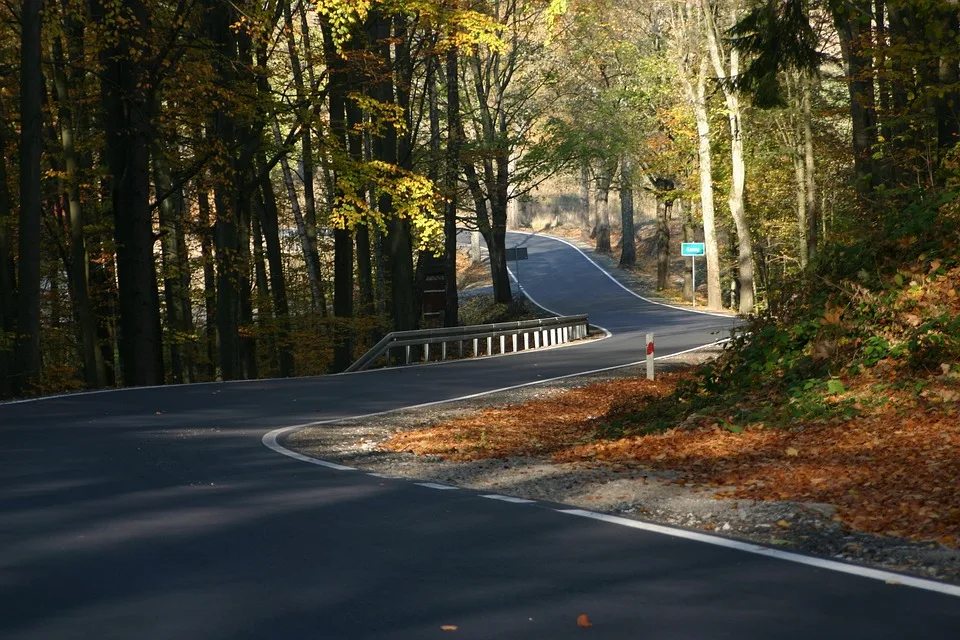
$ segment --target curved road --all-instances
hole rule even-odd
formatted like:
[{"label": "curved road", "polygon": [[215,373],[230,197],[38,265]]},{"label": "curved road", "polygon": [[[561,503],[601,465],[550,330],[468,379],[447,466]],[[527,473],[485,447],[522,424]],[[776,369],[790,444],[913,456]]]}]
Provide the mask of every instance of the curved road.
[{"label": "curved road", "polygon": [[[592,343],[508,357],[337,376],[113,391],[0,406],[0,639],[29,639],[405,638],[556,639],[590,636],[606,638],[953,638],[960,622],[960,591],[926,582],[915,588],[805,564],[715,544],[720,539],[672,530],[639,530],[568,513],[555,504],[511,504],[462,490],[444,490],[311,465],[281,455],[261,445],[263,434],[281,427],[386,410],[640,360],[643,331],[655,330],[659,355],[711,341],[733,320],[653,305],[628,294],[571,247],[546,237],[517,237],[530,248],[530,260],[521,265],[522,286],[541,304],[560,313],[590,312],[592,321],[612,331],[612,338]],[[579,613],[588,613],[596,626],[585,631],[574,624]]]}]

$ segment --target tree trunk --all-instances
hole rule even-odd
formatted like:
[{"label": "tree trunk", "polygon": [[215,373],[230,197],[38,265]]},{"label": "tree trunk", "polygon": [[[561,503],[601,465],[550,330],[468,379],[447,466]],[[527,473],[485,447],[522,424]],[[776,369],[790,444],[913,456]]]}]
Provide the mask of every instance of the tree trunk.
[{"label": "tree trunk", "polygon": [[185,255],[180,254],[185,208],[182,192],[174,188],[169,165],[161,150],[155,149],[153,155],[154,179],[157,193],[171,193],[159,205],[159,221],[162,267],[167,325],[167,339],[173,383],[191,382],[187,337],[192,330],[192,323],[188,316],[188,309],[184,308],[184,297],[182,289],[183,272],[188,269]]},{"label": "tree trunk", "polygon": [[[269,266],[270,284],[274,313],[277,320],[276,336],[279,364],[279,373],[282,378],[294,375],[295,369],[293,346],[291,342],[289,308],[283,267],[282,252],[279,236],[279,216],[275,193],[270,178],[266,176],[260,186],[263,202],[261,226],[266,246],[267,261]],[[261,169],[266,166],[266,160],[261,150],[258,164]]]},{"label": "tree trunk", "polygon": [[68,209],[70,245],[68,265],[69,288],[73,304],[79,338],[79,349],[83,367],[85,386],[94,389],[103,386],[106,376],[102,355],[97,342],[97,326],[90,299],[88,271],[88,258],[84,228],[86,221],[83,211],[80,184],[81,160],[75,146],[75,138],[77,129],[73,113],[73,99],[69,80],[65,68],[66,63],[61,39],[56,37],[53,44],[54,74],[61,142],[64,161],[64,190]]},{"label": "tree trunk", "polygon": [[796,202],[797,220],[797,243],[799,250],[800,264],[802,268],[806,269],[809,259],[807,200],[807,193],[802,132],[794,131],[791,141],[793,147],[790,151],[794,172],[795,181],[794,186]]},{"label": "tree trunk", "polygon": [[[415,300],[412,242],[409,221],[395,217],[392,198],[389,194],[381,193],[378,200],[378,208],[387,228],[382,247],[386,263],[389,280],[387,284],[390,293],[391,311],[395,330],[408,330],[417,328],[419,315]],[[384,69],[393,69],[393,62],[391,52],[391,17],[376,13],[370,21],[371,42],[377,52]],[[398,164],[398,158],[405,156],[405,161],[410,163],[409,153],[403,153],[398,144],[398,135],[396,127],[392,122],[384,122],[382,126],[382,135],[373,140],[373,154],[375,158],[389,164]],[[379,81],[374,88],[376,98],[383,104],[403,107],[395,97],[392,76],[381,72]]]},{"label": "tree trunk", "polygon": [[609,193],[615,167],[604,167],[598,177],[595,195],[595,210],[596,214],[595,231],[595,251],[609,254],[612,250],[610,238]]},{"label": "tree trunk", "polygon": [[[350,319],[353,315],[354,265],[353,240],[345,219],[341,225],[334,228],[334,312],[335,318],[333,371],[338,372],[344,371],[352,361],[352,331]],[[348,150],[346,118],[346,85],[347,79],[343,60],[335,45],[330,26],[324,25],[324,50],[329,80],[328,89],[330,132],[333,140],[331,153],[336,154]],[[336,171],[332,177],[333,191],[330,195],[335,201],[343,197],[343,190],[339,183],[341,176]]]},{"label": "tree trunk", "polygon": [[[130,386],[163,384],[164,379],[159,296],[154,259],[153,219],[150,204],[150,129],[149,116],[152,99],[148,92],[149,81],[138,55],[131,59],[130,52],[137,52],[137,42],[149,37],[148,11],[140,0],[130,0],[123,5],[130,17],[120,28],[116,41],[101,52],[101,85],[106,143],[106,160],[112,178],[111,197],[117,258],[117,277],[119,285],[120,327],[120,356],[124,384]],[[107,18],[101,0],[91,0],[93,16],[108,33],[117,27],[112,18]]]},{"label": "tree trunk", "polygon": [[669,200],[665,200],[660,202],[658,197],[657,208],[657,233],[656,237],[657,253],[657,291],[663,291],[669,287],[670,247],[670,238],[669,217],[671,205]]},{"label": "tree trunk", "polygon": [[[696,242],[696,230],[692,213],[692,206],[687,202],[685,207],[682,200],[677,202],[677,206],[681,209],[681,219],[683,220],[682,231],[682,242],[689,243]],[[694,300],[693,279],[692,266],[691,269],[684,268],[683,289],[682,295],[684,300]]]},{"label": "tree trunk", "polygon": [[730,132],[731,156],[731,182],[728,198],[728,203],[737,233],[739,250],[740,314],[753,313],[756,288],[752,240],[745,205],[745,163],[743,147],[742,116],[739,94],[725,81],[739,76],[739,51],[732,47],[727,51],[722,50],[720,42],[721,35],[715,22],[710,0],[702,0],[702,6],[709,53],[715,73],[720,80],[720,86],[725,98]]},{"label": "tree trunk", "polygon": [[255,280],[257,320],[259,334],[261,338],[266,340],[269,356],[269,360],[272,371],[280,371],[278,338],[275,324],[272,320],[273,314],[265,260],[263,235],[261,221],[265,217],[263,197],[261,191],[256,191],[253,200],[252,233],[253,249],[252,249]]},{"label": "tree trunk", "polygon": [[461,125],[460,112],[458,48],[452,46],[446,54],[447,106],[447,141],[444,190],[448,199],[444,211],[445,265],[445,281],[446,289],[444,319],[444,326],[451,327],[459,325],[459,306],[457,280],[457,219],[461,139],[460,134]]},{"label": "tree trunk", "polygon": [[215,268],[216,263],[213,242],[213,227],[211,223],[211,211],[209,197],[209,189],[204,179],[200,178],[197,182],[198,210],[198,224],[200,228],[201,256],[203,267],[205,323],[205,341],[208,366],[208,375],[210,379],[217,379],[218,348],[219,341],[217,337],[216,319],[217,283]]},{"label": "tree trunk", "polygon": [[[283,155],[280,161],[284,182],[297,228],[305,263],[308,280],[310,287],[312,304],[314,309],[319,309],[324,318],[327,314],[326,294],[323,285],[318,249],[316,243],[311,241],[307,229],[307,224],[300,205],[293,174],[286,155]],[[283,140],[278,121],[274,118],[272,125],[274,135],[278,145]]]},{"label": "tree trunk", "polygon": [[41,0],[27,0],[22,5],[21,23],[20,100],[21,127],[20,140],[20,187],[18,287],[20,296],[17,301],[18,371],[14,381],[14,390],[19,393],[28,390],[30,383],[41,374],[40,334],[41,268],[41,152],[43,147],[42,120],[41,21]]},{"label": "tree trunk", "polygon": [[582,162],[580,169],[580,214],[581,228],[585,233],[590,232],[593,226],[593,218],[591,208],[591,183],[590,166],[588,162]]},{"label": "tree trunk", "polygon": [[719,258],[715,219],[715,203],[712,174],[712,154],[710,140],[710,126],[706,103],[706,87],[707,65],[705,58],[701,62],[697,75],[696,87],[691,83],[682,69],[680,74],[688,101],[693,110],[697,127],[698,149],[698,162],[701,208],[704,232],[705,256],[707,268],[707,306],[711,309],[718,309],[722,307]]},{"label": "tree trunk", "polygon": [[869,194],[880,182],[880,170],[873,152],[877,139],[875,97],[870,57],[863,52],[868,45],[871,12],[869,0],[856,0],[852,3],[831,5],[834,23],[839,37],[839,42],[844,61],[850,100],[850,112],[852,123],[855,174],[857,191],[862,196]]},{"label": "tree trunk", "polygon": [[[308,263],[308,274],[311,279],[312,291],[315,305],[321,305],[324,317],[326,313],[326,303],[322,288],[322,281],[320,276],[315,187],[315,166],[313,154],[312,121],[310,105],[304,80],[303,67],[295,37],[296,29],[293,21],[291,9],[291,0],[282,0],[284,17],[287,24],[286,34],[292,73],[298,104],[297,119],[301,126],[302,178],[304,201],[302,222],[298,219],[298,225],[302,226],[301,232]],[[308,68],[312,68],[311,52],[305,46],[304,51]],[[302,37],[308,37],[308,31],[302,31]],[[295,194],[291,194],[291,200],[295,199]]]},{"label": "tree trunk", "polygon": [[801,104],[803,128],[804,171],[806,184],[805,194],[806,200],[806,243],[808,260],[812,261],[816,258],[821,215],[815,171],[815,160],[813,142],[811,106],[811,87],[812,79],[806,75],[801,78]]},{"label": "tree trunk", "polygon": [[[14,353],[12,341],[14,336],[16,311],[15,290],[16,271],[13,257],[11,236],[12,204],[7,179],[7,162],[0,162],[0,399],[12,395],[12,378],[14,371]],[[7,157],[6,140],[4,135],[5,127],[0,126],[0,156]],[[6,114],[0,108],[0,118],[5,118]]]},{"label": "tree trunk", "polygon": [[633,267],[636,263],[636,254],[633,183],[632,179],[633,163],[628,153],[622,158],[620,191],[621,207],[621,225],[622,229],[621,240],[621,254],[619,264],[621,268]]}]

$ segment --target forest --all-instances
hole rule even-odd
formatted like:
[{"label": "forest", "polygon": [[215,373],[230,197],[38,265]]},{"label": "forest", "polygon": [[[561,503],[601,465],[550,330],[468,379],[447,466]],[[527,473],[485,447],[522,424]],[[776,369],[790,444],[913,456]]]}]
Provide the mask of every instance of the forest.
[{"label": "forest", "polygon": [[[951,281],[960,263],[960,154],[960,7],[951,0],[128,0],[3,0],[0,11],[0,398],[87,389],[341,372],[384,332],[420,327],[424,269],[441,262],[446,278],[445,326],[461,323],[456,286],[457,229],[477,229],[487,243],[494,299],[503,305],[513,300],[504,249],[516,209],[549,180],[577,184],[573,200],[596,251],[614,253],[625,270],[638,264],[636,201],[655,200],[657,288],[669,288],[669,265],[682,239],[706,244],[704,304],[752,318],[757,374],[769,373],[803,350],[804,363],[875,362],[899,354],[932,369],[960,356],[960,302]],[[925,300],[924,277],[935,281],[948,306]],[[670,221],[680,221],[683,238],[670,234]]]}]

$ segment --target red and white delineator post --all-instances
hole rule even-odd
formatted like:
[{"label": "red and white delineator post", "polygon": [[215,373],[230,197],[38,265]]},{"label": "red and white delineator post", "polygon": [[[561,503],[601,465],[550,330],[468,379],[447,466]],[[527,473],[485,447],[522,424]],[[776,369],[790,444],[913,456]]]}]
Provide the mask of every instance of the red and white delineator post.
[{"label": "red and white delineator post", "polygon": [[646,333],[646,376],[648,380],[654,380],[654,333]]}]

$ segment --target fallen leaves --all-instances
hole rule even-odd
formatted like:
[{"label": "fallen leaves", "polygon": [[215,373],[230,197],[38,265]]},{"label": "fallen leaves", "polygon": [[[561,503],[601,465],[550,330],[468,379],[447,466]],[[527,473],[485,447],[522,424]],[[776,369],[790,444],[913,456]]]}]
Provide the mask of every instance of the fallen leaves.
[{"label": "fallen leaves", "polygon": [[668,374],[651,383],[643,379],[621,379],[548,395],[523,404],[487,410],[435,426],[396,434],[385,448],[464,460],[530,455],[578,465],[636,466],[677,471],[689,483],[722,487],[724,496],[757,500],[787,500],[835,505],[839,518],[852,527],[869,532],[956,544],[960,537],[960,493],[954,488],[960,473],[960,421],[955,413],[960,394],[960,380],[940,376],[926,381],[929,394],[917,397],[910,388],[873,390],[871,379],[847,380],[846,393],[865,407],[860,417],[826,423],[808,422],[786,430],[749,423],[734,433],[706,418],[663,432],[603,439],[601,426],[625,406],[641,420],[645,407],[670,394],[684,375]]}]

